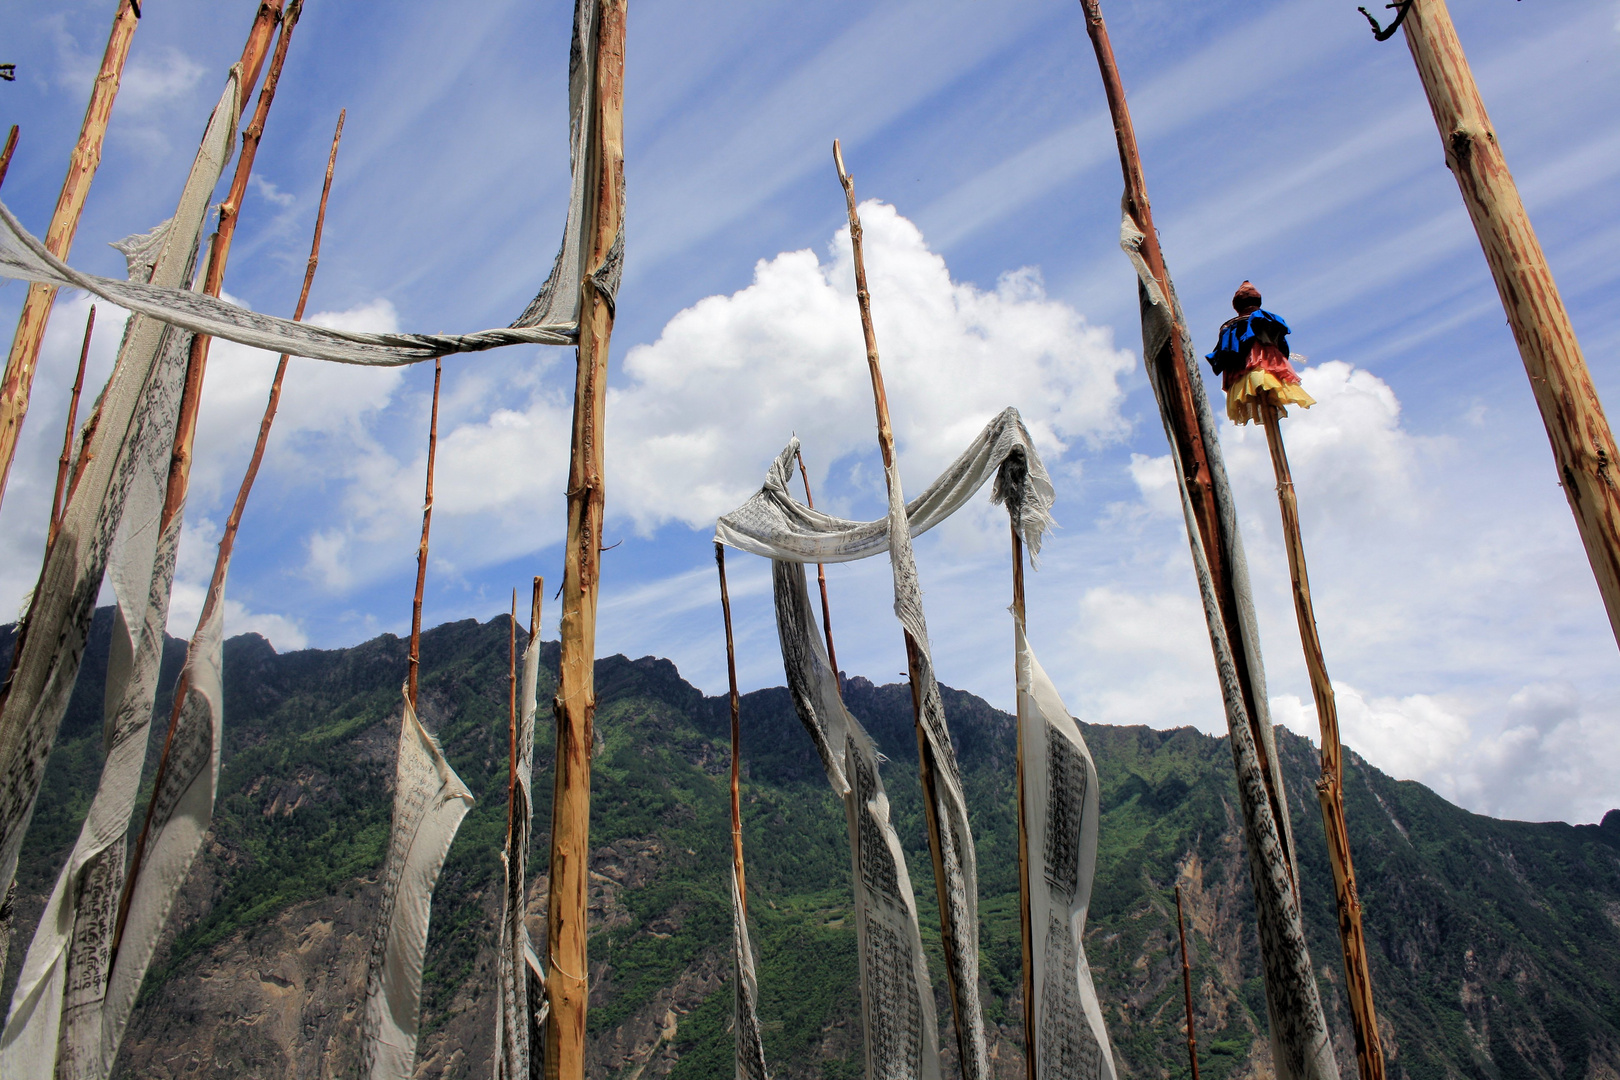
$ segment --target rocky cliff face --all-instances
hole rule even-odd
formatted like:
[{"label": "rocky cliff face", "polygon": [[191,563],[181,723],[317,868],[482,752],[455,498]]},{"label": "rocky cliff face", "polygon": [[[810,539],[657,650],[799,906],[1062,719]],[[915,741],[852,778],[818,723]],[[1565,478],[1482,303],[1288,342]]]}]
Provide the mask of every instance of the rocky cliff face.
[{"label": "rocky cliff face", "polygon": [[[119,1077],[350,1077],[356,1067],[358,1012],[387,822],[405,643],[387,636],[348,650],[277,655],[260,638],[228,642],[225,761],[215,826],[158,957],[117,1066]],[[1350,755],[1347,799],[1387,1055],[1397,1080],[1620,1080],[1620,812],[1598,827],[1500,822],[1459,811],[1417,784],[1394,782]],[[593,802],[590,1075],[638,1080],[731,1075],[726,706],[686,685],[666,660],[601,660]],[[1188,1077],[1172,886],[1180,882],[1186,902],[1201,1074],[1211,1080],[1257,1080],[1271,1073],[1250,895],[1226,743],[1195,732],[1085,726],[1102,782],[1101,853],[1086,943],[1122,1075],[1144,1080]],[[844,820],[782,689],[743,699],[745,836],[767,1055],[783,1080],[863,1075]],[[478,800],[454,844],[434,901],[417,1072],[420,1077],[487,1076],[493,1044],[493,958],[505,813],[505,619],[450,624],[425,634],[422,714]],[[1011,718],[967,694],[945,691],[980,850],[983,987],[997,1077],[1023,1076]],[[99,762],[100,660],[88,665],[54,756],[20,876],[19,930],[26,939],[89,799]],[[1311,945],[1345,1080],[1354,1076],[1328,870],[1312,783],[1316,754],[1306,741],[1281,734]],[[892,760],[885,771],[939,981],[937,921],[917,789],[908,689],[851,679],[845,696]],[[529,889],[530,928],[543,939],[551,737],[545,716],[537,740],[535,878]],[[944,992],[936,1000],[950,1072],[956,1055]],[[542,662],[542,701],[549,697],[554,647]],[[7,994],[25,946],[19,942],[7,968]]]}]

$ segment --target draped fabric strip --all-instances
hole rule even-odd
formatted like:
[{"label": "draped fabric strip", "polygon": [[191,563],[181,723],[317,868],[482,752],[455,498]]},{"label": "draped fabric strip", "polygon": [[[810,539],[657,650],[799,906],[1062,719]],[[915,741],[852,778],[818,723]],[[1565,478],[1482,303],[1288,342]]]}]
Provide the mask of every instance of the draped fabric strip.
[{"label": "draped fabric strip", "polygon": [[915,902],[898,839],[888,821],[887,801],[878,778],[878,756],[869,736],[844,708],[811,614],[803,563],[847,561],[890,552],[897,615],[917,648],[923,733],[935,765],[942,876],[952,934],[944,959],[964,1005],[961,1018],[968,1054],[963,1073],[972,1080],[989,1075],[987,1044],[979,1000],[976,861],[957,764],[929,654],[911,539],[955,512],[986,483],[996,479],[995,500],[1007,503],[1031,552],[1038,552],[1042,535],[1051,524],[1052,485],[1015,408],[993,417],[968,448],[915,502],[905,506],[898,475],[890,470],[890,516],[875,522],[854,522],[815,512],[792,498],[788,485],[798,441],[794,438],[773,464],[760,492],[717,523],[717,540],[773,559],[778,623],[790,693],[834,786],[847,800],[854,859],[869,1076],[937,1076],[937,1035],[931,1019],[932,1001],[916,928]]},{"label": "draped fabric strip", "polygon": [[131,892],[122,941],[112,964],[101,1025],[101,1049],[97,1080],[109,1075],[147,970],[155,953],[169,916],[209,829],[218,786],[223,715],[222,659],[224,603],[217,603],[190,642],[183,676],[187,689],[169,750],[168,768],[160,786],[153,792],[150,831],[144,860]]},{"label": "draped fabric strip", "polygon": [[473,801],[472,795],[448,763],[436,739],[424,728],[406,697],[401,724],[390,845],[385,864],[367,980],[361,1032],[361,1076],[369,1080],[409,1080],[413,1076],[419,1020],[422,975],[432,893],[454,835]]},{"label": "draped fabric strip", "polygon": [[[1172,284],[1166,298],[1140,254],[1144,235],[1127,212],[1122,217],[1121,245],[1138,273],[1144,353],[1148,372],[1169,438],[1191,551],[1225,707],[1245,825],[1245,838],[1255,896],[1274,1063],[1279,1080],[1337,1080],[1338,1072],[1306,943],[1295,878],[1293,839],[1285,809],[1281,771],[1269,715],[1257,624],[1235,507],[1219,446],[1219,437],[1183,315]],[[1171,407],[1173,389],[1164,380],[1171,361],[1171,335],[1179,334],[1225,544],[1224,559],[1235,603],[1240,642],[1229,641],[1184,466],[1177,452]],[[1252,726],[1235,660],[1234,643],[1248,670],[1256,714]]]},{"label": "draped fabric strip", "polygon": [[[10,884],[49,752],[79,670],[98,592],[117,537],[120,546],[138,536],[155,552],[163,540],[153,536],[157,518],[143,491],[143,469],[151,468],[152,454],[168,447],[162,432],[171,431],[175,364],[183,371],[190,336],[139,314],[128,322],[113,373],[95,408],[99,419],[89,445],[81,450],[84,472],[64,511],[61,530],[45,561],[0,710],[0,888]],[[239,106],[239,72],[234,68],[211,119],[173,219],[162,229],[126,246],[133,277],[172,289],[184,285],[192,270],[208,201],[231,152]],[[130,663],[139,651],[128,636],[149,629],[143,606],[151,567],[173,557],[128,553],[126,580],[117,583]],[[108,764],[115,774],[104,779],[107,797],[91,827],[115,829],[125,768],[139,769],[120,753]],[[141,732],[114,724],[111,749],[136,755]],[[58,962],[44,940],[32,973],[49,979]],[[133,497],[137,519],[124,531],[125,506]],[[122,716],[127,680],[113,712]],[[60,922],[52,933],[66,935],[70,930]],[[78,920],[59,905],[57,915]]]},{"label": "draped fabric strip", "polygon": [[731,870],[731,893],[733,913],[733,954],[735,1053],[735,1080],[769,1080],[757,1011],[758,990],[753,953],[734,865]]},{"label": "draped fabric strip", "polygon": [[[857,560],[880,554],[889,549],[889,519],[855,522],[821,513],[796,500],[789,491],[793,453],[799,445],[795,438],[769,471],[763,488],[738,509],[719,518],[715,539],[735,548],[770,558],[803,563],[833,563]],[[1020,530],[1032,554],[1038,553],[1042,535],[1052,524],[1050,512],[1055,490],[1016,409],[1009,407],[993,418],[951,466],[904,509],[914,538],[953,514],[986,483],[992,480],[1008,458],[1021,450],[1027,457],[1029,494],[1019,509]]]},{"label": "draped fabric strip", "polygon": [[[95,797],[30,944],[4,1036],[0,1036],[0,1073],[53,1067],[61,1079],[98,1076],[102,1047],[102,1005],[108,982],[117,907],[125,875],[125,837],[135,805],[148,743],[181,525],[179,514],[160,532],[169,463],[192,334],[171,327],[161,336],[156,363],[137,414],[130,440],[123,511],[109,556],[108,574],[117,596],[105,691],[107,756]],[[171,231],[165,225],[120,244],[131,256],[131,272],[146,278],[154,269],[146,260]],[[195,245],[184,252],[188,260],[195,254]]]},{"label": "draped fabric strip", "polygon": [[581,280],[589,275],[611,302],[617,292],[623,249],[622,229],[602,266],[585,267],[588,248],[580,241],[585,222],[586,154],[595,83],[592,68],[599,18],[599,0],[576,0],[570,64],[570,120],[571,194],[563,241],[549,275],[533,300],[510,326],[462,334],[371,333],[336,330],[253,312],[219,299],[178,289],[171,283],[124,282],[76,271],[51,254],[0,204],[0,276],[84,290],[121,307],[189,330],[266,350],[349,364],[392,366],[414,363],[453,353],[471,352],[515,344],[571,345],[576,341]]},{"label": "draped fabric strip", "polygon": [[1022,749],[1023,798],[1026,809],[1025,860],[1032,945],[1035,1077],[1039,1080],[1115,1080],[1116,1074],[1108,1036],[1082,941],[1095,869],[1099,805],[1096,768],[1081,733],[1028,644],[1023,624],[1015,617],[1018,722]]},{"label": "draped fabric strip", "polygon": [[915,898],[900,839],[890,820],[889,804],[880,773],[881,755],[862,725],[844,707],[812,612],[803,563],[774,560],[773,573],[777,621],[787,679],[799,718],[823,756],[831,784],[844,800],[850,842],[866,1054],[866,1076],[886,1080],[939,1080],[938,1039],[934,1001],[918,925]]},{"label": "draped fabric strip", "polygon": [[543,1047],[530,1039],[538,1016],[544,1016],[543,977],[536,959],[534,973],[540,977],[540,996],[531,996],[529,962],[533,952],[526,919],[527,895],[526,858],[530,844],[533,810],[531,789],[540,646],[538,634],[528,642],[522,658],[515,774],[509,818],[510,833],[504,854],[505,884],[497,954],[495,1080],[526,1080],[543,1075]]}]

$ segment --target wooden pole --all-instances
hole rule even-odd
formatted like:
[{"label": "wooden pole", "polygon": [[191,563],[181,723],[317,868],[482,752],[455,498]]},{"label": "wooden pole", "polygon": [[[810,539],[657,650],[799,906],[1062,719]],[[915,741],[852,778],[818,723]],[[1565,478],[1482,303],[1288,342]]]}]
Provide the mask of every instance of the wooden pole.
[{"label": "wooden pole", "polygon": [[[140,18],[138,4],[131,0],[119,0],[108,40],[67,172],[43,243],[52,256],[65,260],[71,248],[90,186],[100,163],[102,146],[135,28]],[[0,500],[4,491],[28,405],[40,349],[56,292],[55,286],[30,283],[0,385]]]},{"label": "wooden pole", "polygon": [[[276,22],[281,24],[281,31],[250,126],[242,133],[242,145],[229,193],[219,208],[219,225],[213,236],[203,292],[212,298],[220,296],[229,251],[268,112],[274,98],[292,34],[301,13],[302,0],[292,0],[283,17],[281,0],[267,0],[261,3],[243,60],[243,70],[254,72],[255,80]],[[174,516],[182,512],[188,487],[201,393],[212,337],[200,333],[192,339],[175,434],[160,529],[166,528]],[[243,104],[253,84],[244,81]]]},{"label": "wooden pole", "polygon": [[[830,607],[824,565],[818,562],[817,566],[823,621],[823,626],[829,662],[836,681],[841,685],[840,671],[836,658],[830,621]],[[802,482],[806,492],[806,501],[809,508],[814,509],[813,499],[806,469],[801,452],[796,451],[796,458],[800,469]]]},{"label": "wooden pole", "polygon": [[[1169,389],[1173,449],[1181,461],[1227,638],[1232,643],[1231,658],[1237,675],[1271,808],[1280,830],[1286,829],[1287,811],[1280,793],[1274,789],[1272,768],[1260,720],[1246,654],[1226,552],[1231,549],[1217,509],[1208,452],[1198,421],[1178,313],[1172,304],[1169,313],[1174,323],[1166,345],[1157,355],[1143,357],[1147,365]],[[1098,0],[1081,0],[1114,126],[1124,181],[1124,209],[1143,236],[1141,255],[1167,304],[1173,295],[1147,193],[1145,176],[1123,85]],[[1297,898],[1297,874],[1289,845],[1283,844],[1283,854]]]},{"label": "wooden pole", "polygon": [[[939,768],[924,730],[920,648],[908,629],[904,633],[913,705],[914,723],[919,750],[919,775],[939,906],[942,945],[949,956],[961,931],[953,922],[942,855],[937,790]],[[888,483],[895,458],[894,439],[873,324],[863,254],[863,238],[851,176],[844,167],[840,143],[835,138],[832,150],[839,178],[845,194],[852,246],[857,298],[874,397],[880,450]],[[976,1057],[968,1037],[969,1020],[961,989],[947,964],[946,971],[960,1060],[969,1063]]]},{"label": "wooden pole", "polygon": [[[1017,810],[1021,940],[1025,1068],[1027,1080],[1038,1080],[1035,1055],[1036,1023],[1036,1006],[1034,995],[1033,938],[1029,873],[1027,814],[1024,768],[1025,752],[1022,722],[1017,722],[1016,759]],[[1010,525],[1013,578],[1013,612],[1017,626],[1023,629],[1026,611],[1023,544],[1016,520]]]},{"label": "wooden pole", "polygon": [[92,303],[89,310],[76,376],[71,392],[62,450],[59,458],[58,469],[48,530],[47,549],[53,544],[60,527],[63,502],[72,455],[73,437],[97,307]]},{"label": "wooden pole", "polygon": [[1620,455],[1566,309],[1505,160],[1444,0],[1415,0],[1402,25],[1444,146],[1446,164],[1454,175],[1493,276],[1545,426],[1559,480],[1573,514],[1614,633],[1620,639],[1620,487],[1615,474]]},{"label": "wooden pole", "polygon": [[1360,1080],[1385,1080],[1385,1067],[1371,987],[1369,964],[1343,803],[1343,759],[1334,692],[1326,670],[1311,597],[1294,487],[1279,424],[1279,410],[1272,406],[1262,411],[1275,476],[1297,621],[1319,721],[1321,771],[1316,787],[1321,808],[1334,882],[1338,923]]},{"label": "wooden pole", "polygon": [[1178,882],[1175,888],[1183,981],[1188,1053],[1192,1076],[1192,1080],[1199,1080],[1199,1069],[1197,1055],[1193,1005],[1191,991],[1191,973],[1186,941],[1181,890]]},{"label": "wooden pole", "polygon": [[517,779],[518,723],[516,630],[517,592],[514,586],[512,593],[509,632],[509,775],[508,798],[509,809],[508,838],[509,846],[512,833],[511,807]]},{"label": "wooden pole", "polygon": [[0,185],[4,182],[17,142],[19,134],[19,125],[13,124],[10,129],[3,150],[0,150]]},{"label": "wooden pole", "polygon": [[412,624],[409,650],[408,697],[413,710],[417,705],[422,612],[429,547],[431,516],[433,504],[433,482],[436,453],[436,438],[442,371],[442,358],[435,358],[435,373],[430,421],[422,531],[417,557],[418,564],[412,616]]},{"label": "wooden pole", "polygon": [[[272,424],[277,413],[289,356],[284,353],[280,358],[270,391],[253,452],[219,542],[209,588],[198,622],[199,628],[205,625],[223,598],[224,582],[247,500],[262,462]],[[329,155],[306,272],[293,316],[294,321],[301,321],[317,267],[325,216],[346,110],[341,110]],[[154,809],[150,804],[125,876],[113,946],[116,955],[128,913],[128,906],[148,842]],[[183,668],[176,687],[170,721],[152,790],[160,790],[170,761],[170,753],[189,688],[189,677]],[[75,484],[82,466],[75,470]]]},{"label": "wooden pole", "polygon": [[747,900],[740,807],[740,701],[736,671],[733,632],[725,568],[724,545],[717,541],[715,545],[725,632],[729,689],[731,752],[730,775],[730,802],[734,869],[741,898],[744,918],[747,914]]},{"label": "wooden pole", "polygon": [[[583,1080],[588,993],[587,924],[591,752],[594,738],[594,654],[604,500],[603,447],[609,350],[615,303],[588,273],[582,282],[569,481],[558,687],[554,705],[557,729],[548,914],[547,991],[550,998],[545,1065],[547,1080]],[[586,265],[593,270],[603,265],[620,233],[623,217],[623,88],[626,0],[601,0],[595,37],[593,113],[587,150]]]}]

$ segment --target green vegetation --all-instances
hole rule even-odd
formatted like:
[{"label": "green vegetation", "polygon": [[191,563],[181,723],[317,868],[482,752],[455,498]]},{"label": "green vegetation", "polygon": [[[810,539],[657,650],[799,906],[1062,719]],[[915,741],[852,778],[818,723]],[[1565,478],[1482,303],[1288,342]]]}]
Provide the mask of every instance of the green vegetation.
[{"label": "green vegetation", "polygon": [[[1393,781],[1349,755],[1347,806],[1373,953],[1373,974],[1397,1080],[1571,1080],[1614,1075],[1620,1052],[1620,813],[1603,827],[1501,822],[1463,812],[1417,784]],[[666,660],[611,658],[599,662],[593,805],[592,1045],[633,1029],[664,1057],[647,1076],[720,1077],[731,1075],[726,709],[723,699],[703,698]],[[192,912],[149,976],[146,999],[223,943],[247,938],[288,906],[328,896],[365,901],[386,847],[405,642],[388,635],[348,650],[278,655],[254,636],[226,643],[226,731],[218,810]],[[1180,874],[1188,892],[1201,1070],[1207,1080],[1252,1073],[1268,1027],[1227,743],[1195,732],[1085,726],[1101,779],[1100,857],[1086,944],[1118,1057],[1129,1074],[1184,1080],[1186,1068],[1172,885]],[[777,1076],[845,1080],[863,1075],[845,821],[783,689],[750,693],[743,701],[745,848],[767,1054]],[[452,847],[436,894],[425,976],[423,1034],[485,1026],[506,809],[506,619],[442,625],[424,635],[421,713],[477,800]],[[967,694],[945,690],[979,848],[984,1002],[994,1038],[1014,1053],[1022,1036],[1011,718]],[[27,933],[92,795],[101,760],[99,703],[108,619],[100,613],[85,671],[53,755],[20,871],[19,921]],[[1306,741],[1280,732],[1312,950],[1345,1076],[1354,1072],[1326,856],[1314,793],[1315,753]],[[908,688],[853,680],[845,697],[891,759],[884,774],[915,884],[935,981],[940,979],[937,918],[918,796]],[[531,871],[546,872],[552,736],[549,713],[556,648],[548,645],[542,661]],[[445,1075],[483,1075],[487,1066],[470,1048]],[[941,991],[942,1046],[955,1044]],[[672,1039],[659,1034],[666,1013],[676,1021]],[[13,949],[7,988],[23,954]],[[174,642],[166,685],[180,658]]]}]

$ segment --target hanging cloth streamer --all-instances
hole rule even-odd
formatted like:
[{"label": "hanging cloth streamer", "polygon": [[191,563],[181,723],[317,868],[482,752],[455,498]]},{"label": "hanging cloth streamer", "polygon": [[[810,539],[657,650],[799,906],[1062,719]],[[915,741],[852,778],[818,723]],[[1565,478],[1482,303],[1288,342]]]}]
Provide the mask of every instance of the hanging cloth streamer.
[{"label": "hanging cloth streamer", "polygon": [[1021,736],[1024,805],[1028,807],[1025,843],[1029,880],[1035,1076],[1043,1080],[1115,1080],[1116,1073],[1107,1032],[1084,949],[1083,937],[1095,869],[1100,794],[1095,765],[1078,727],[1028,644],[1023,624],[1015,617],[1018,722]]},{"label": "hanging cloth streamer", "polygon": [[[732,547],[774,559],[802,563],[832,563],[859,560],[889,551],[889,518],[860,522],[834,517],[808,507],[794,498],[789,489],[798,442],[795,437],[769,470],[763,488],[736,510],[718,519],[715,539]],[[1038,553],[1043,533],[1054,524],[1049,511],[1055,496],[1052,483],[1015,408],[1009,407],[992,419],[962,454],[905,509],[911,537],[919,536],[956,512],[986,483],[992,481],[1008,458],[1022,452],[1028,462],[1027,493],[1019,504],[1019,529],[1032,556]]]},{"label": "hanging cloth streamer", "polygon": [[541,645],[537,626],[522,657],[513,807],[508,811],[513,831],[504,856],[505,882],[497,958],[495,1080],[524,1080],[544,1074],[542,1037],[546,1012],[543,971],[534,954],[527,924],[527,858],[532,828],[532,767]]},{"label": "hanging cloth streamer", "polygon": [[598,0],[577,0],[570,65],[570,130],[571,194],[563,240],[549,275],[534,299],[510,326],[464,334],[368,333],[330,329],[250,311],[220,299],[161,284],[122,281],[79,272],[55,257],[0,203],[0,276],[84,290],[123,308],[191,331],[270,351],[350,364],[394,367],[454,353],[471,352],[515,344],[572,345],[577,339],[580,283],[588,275],[611,303],[620,281],[623,247],[622,228],[601,266],[584,267],[587,248],[581,241],[586,185],[585,151],[593,109],[595,41],[599,24]]},{"label": "hanging cloth streamer", "polygon": [[[1293,866],[1297,866],[1290,824],[1285,809],[1281,770],[1268,706],[1255,612],[1233,498],[1220,451],[1218,433],[1182,311],[1172,285],[1166,298],[1140,252],[1144,235],[1126,211],[1123,215],[1120,244],[1138,273],[1144,356],[1169,440],[1187,531],[1225,708],[1236,773],[1255,900],[1272,1048],[1278,1080],[1337,1080],[1339,1075],[1306,942]],[[1240,640],[1233,643],[1228,634],[1180,454],[1170,411],[1174,391],[1165,381],[1172,335],[1179,332],[1199,429],[1207,453],[1214,498],[1225,542],[1224,553]],[[1252,726],[1235,657],[1242,656],[1249,675],[1255,712]]]},{"label": "hanging cloth streamer", "polygon": [[731,869],[731,894],[734,919],[733,957],[735,1049],[735,1080],[770,1080],[764,1055],[760,1024],[757,1015],[758,988],[753,953],[735,867]]},{"label": "hanging cloth streamer", "polygon": [[[778,624],[790,694],[834,787],[846,800],[853,857],[869,1076],[937,1077],[938,1055],[932,997],[917,931],[915,900],[878,771],[880,757],[870,737],[843,706],[810,607],[803,563],[851,561],[888,552],[894,569],[896,613],[920,651],[922,728],[941,771],[935,815],[940,824],[944,888],[958,932],[945,961],[967,1004],[961,1021],[969,1029],[975,1076],[988,1071],[978,990],[976,862],[960,778],[932,668],[910,540],[955,512],[986,483],[996,479],[995,500],[1015,506],[1019,530],[1032,554],[1038,552],[1042,535],[1051,525],[1052,483],[1016,410],[1009,407],[987,424],[966,451],[908,507],[900,504],[898,476],[890,476],[891,516],[872,522],[855,522],[816,512],[794,499],[788,487],[798,442],[795,437],[775,460],[759,493],[717,523],[717,540],[773,559]],[[903,513],[908,527],[891,545],[891,523]],[[1018,470],[1001,469],[1014,458],[1023,464]]]},{"label": "hanging cloth streamer", "polygon": [[458,827],[474,798],[445,758],[437,740],[421,724],[409,698],[405,696],[398,753],[391,839],[384,869],[361,1024],[361,1077],[365,1080],[409,1080],[413,1076],[420,1014],[421,985],[433,890]]}]

